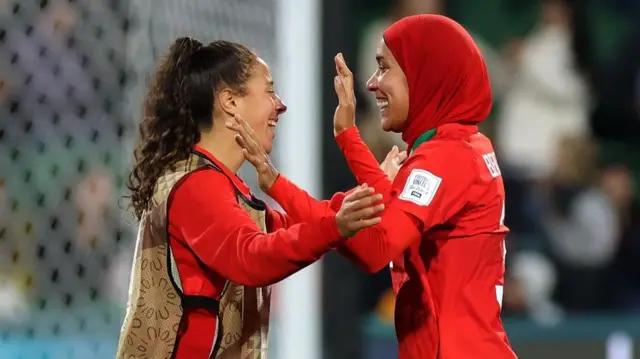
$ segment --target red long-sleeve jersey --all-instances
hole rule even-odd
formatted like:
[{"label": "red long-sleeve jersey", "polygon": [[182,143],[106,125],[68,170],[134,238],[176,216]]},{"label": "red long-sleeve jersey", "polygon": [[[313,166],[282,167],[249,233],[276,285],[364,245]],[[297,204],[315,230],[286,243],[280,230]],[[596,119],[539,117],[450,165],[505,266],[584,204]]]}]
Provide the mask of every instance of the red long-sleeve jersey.
[{"label": "red long-sleeve jersey", "polygon": [[[386,207],[381,224],[361,231],[339,249],[367,272],[375,272],[390,264],[394,289],[397,295],[395,317],[396,333],[398,338],[400,359],[446,359],[479,358],[511,359],[516,357],[509,345],[500,317],[504,273],[505,235],[508,230],[504,225],[504,188],[491,142],[472,125],[446,124],[438,128],[436,136],[416,149],[401,168],[393,183],[387,179],[354,127],[342,133],[337,139],[359,183],[368,183],[383,195]],[[327,202],[318,202],[281,175],[269,193],[295,221],[337,210],[344,196],[341,192]]]},{"label": "red long-sleeve jersey", "polygon": [[[199,170],[190,174],[174,189],[169,203],[168,216],[171,248],[179,270],[183,291],[187,295],[198,295],[220,299],[226,281],[249,286],[265,286],[275,283],[317,260],[341,239],[333,213],[317,216],[303,223],[294,224],[285,214],[268,208],[266,218],[269,233],[263,233],[246,211],[239,206],[236,189],[240,190],[245,196],[250,197],[249,187],[204,149],[198,146],[197,150],[218,166],[223,172],[210,169]],[[185,322],[177,350],[176,358],[208,358],[214,343],[216,330],[216,319],[209,311],[202,309],[185,309]]]}]

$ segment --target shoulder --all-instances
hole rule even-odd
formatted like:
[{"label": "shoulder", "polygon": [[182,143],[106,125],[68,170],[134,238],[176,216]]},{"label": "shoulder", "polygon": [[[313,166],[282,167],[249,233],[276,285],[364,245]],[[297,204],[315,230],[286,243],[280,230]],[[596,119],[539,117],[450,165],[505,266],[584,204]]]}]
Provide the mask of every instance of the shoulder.
[{"label": "shoulder", "polygon": [[472,147],[467,143],[463,141],[451,140],[438,140],[425,143],[418,147],[409,157],[403,166],[406,170],[419,169],[433,170],[440,172],[465,173],[472,170],[476,167],[477,157]]},{"label": "shoulder", "polygon": [[417,148],[412,155],[413,156],[424,158],[436,155],[440,158],[456,158],[465,155],[469,156],[473,154],[473,148],[469,142],[456,139],[435,139],[435,140],[426,142]]},{"label": "shoulder", "polygon": [[235,198],[235,189],[229,179],[221,172],[211,168],[201,168],[188,174],[177,183],[173,194],[174,200],[185,199],[191,199],[204,200],[208,198],[229,195]]}]

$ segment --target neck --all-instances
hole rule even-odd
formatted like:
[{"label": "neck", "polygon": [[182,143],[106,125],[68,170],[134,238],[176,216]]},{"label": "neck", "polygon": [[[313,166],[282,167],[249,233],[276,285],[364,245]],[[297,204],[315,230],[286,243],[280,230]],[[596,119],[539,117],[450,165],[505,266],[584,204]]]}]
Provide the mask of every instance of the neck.
[{"label": "neck", "polygon": [[[241,148],[234,139],[235,133],[223,126],[214,126],[209,132],[202,132],[200,140],[197,145],[208,151],[219,161],[232,172],[235,173],[239,170],[245,160]],[[222,127],[217,130],[216,127]]]}]

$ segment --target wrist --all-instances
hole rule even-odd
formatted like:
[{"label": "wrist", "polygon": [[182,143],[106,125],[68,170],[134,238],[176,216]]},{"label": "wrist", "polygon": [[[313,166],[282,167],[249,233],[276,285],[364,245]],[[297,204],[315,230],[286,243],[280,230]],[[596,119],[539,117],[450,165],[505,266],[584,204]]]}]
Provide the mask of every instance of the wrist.
[{"label": "wrist", "polygon": [[334,137],[338,137],[348,131],[355,128],[357,129],[357,128],[354,123],[353,125],[346,126],[334,127]]},{"label": "wrist", "polygon": [[278,178],[279,178],[280,174],[275,168],[272,168],[268,177],[268,179],[260,184],[261,190],[266,193],[269,192],[274,185]]}]

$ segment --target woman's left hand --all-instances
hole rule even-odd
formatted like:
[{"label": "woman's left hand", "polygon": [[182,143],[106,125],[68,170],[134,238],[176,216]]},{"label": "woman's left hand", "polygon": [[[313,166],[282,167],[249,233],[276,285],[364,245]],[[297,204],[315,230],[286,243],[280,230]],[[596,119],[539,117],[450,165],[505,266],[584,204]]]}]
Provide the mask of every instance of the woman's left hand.
[{"label": "woman's left hand", "polygon": [[238,144],[242,147],[244,157],[248,161],[256,168],[258,176],[258,183],[262,191],[267,192],[275,182],[279,176],[279,172],[275,168],[272,163],[268,154],[260,144],[255,133],[249,124],[239,115],[235,115],[233,120],[225,122],[226,127],[236,132],[235,139]]},{"label": "woman's left hand", "polygon": [[356,99],[354,89],[354,85],[353,74],[348,67],[341,53],[334,57],[336,68],[336,75],[334,79],[334,86],[338,99],[338,105],[334,114],[334,135],[337,136],[342,132],[355,125]]},{"label": "woman's left hand", "polygon": [[393,146],[392,150],[388,153],[385,159],[381,164],[380,167],[390,180],[393,182],[400,168],[408,156],[406,151],[400,151],[397,146]]}]

